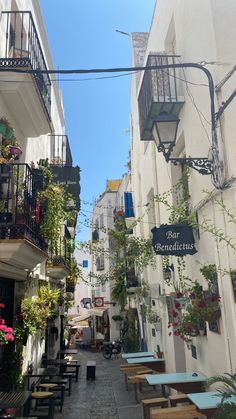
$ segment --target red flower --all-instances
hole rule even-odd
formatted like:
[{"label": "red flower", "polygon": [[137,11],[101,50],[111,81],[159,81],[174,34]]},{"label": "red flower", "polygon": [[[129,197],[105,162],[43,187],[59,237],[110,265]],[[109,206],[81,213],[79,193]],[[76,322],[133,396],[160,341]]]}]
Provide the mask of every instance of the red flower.
[{"label": "red flower", "polygon": [[206,306],[206,305],[205,301],[200,301],[197,305],[198,308],[205,308]]},{"label": "red flower", "polygon": [[175,308],[178,309],[181,307],[181,304],[178,302],[175,303]]},{"label": "red flower", "polygon": [[173,317],[177,317],[178,316],[178,312],[174,311],[172,312],[173,316]]},{"label": "red flower", "polygon": [[0,304],[0,309],[3,309],[5,306],[5,304],[1,303]]}]

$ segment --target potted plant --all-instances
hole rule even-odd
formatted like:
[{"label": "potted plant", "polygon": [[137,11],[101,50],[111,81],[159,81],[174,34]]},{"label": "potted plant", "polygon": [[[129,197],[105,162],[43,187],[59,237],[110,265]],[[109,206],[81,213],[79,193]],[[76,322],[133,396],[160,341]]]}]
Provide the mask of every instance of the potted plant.
[{"label": "potted plant", "polygon": [[4,138],[4,139],[9,140],[13,137],[14,131],[7,118],[3,117],[1,117],[0,120],[0,132]]},{"label": "potted plant", "polygon": [[218,295],[219,293],[218,286],[218,282],[217,280],[218,278],[216,265],[214,264],[204,264],[200,269],[200,271],[208,283],[208,286],[211,293],[214,294]]}]

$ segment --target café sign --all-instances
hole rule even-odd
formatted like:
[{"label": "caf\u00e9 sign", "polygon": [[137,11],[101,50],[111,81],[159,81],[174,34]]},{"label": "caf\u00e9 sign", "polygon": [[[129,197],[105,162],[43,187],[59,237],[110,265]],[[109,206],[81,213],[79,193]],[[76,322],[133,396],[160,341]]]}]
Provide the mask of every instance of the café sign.
[{"label": "caf\u00e9 sign", "polygon": [[160,226],[159,228],[155,227],[151,230],[152,234],[153,234],[152,243],[155,253],[161,255],[170,255],[177,256],[192,255],[196,253],[197,251],[195,247],[195,244],[192,227],[187,224],[179,224],[169,225],[165,224]]}]

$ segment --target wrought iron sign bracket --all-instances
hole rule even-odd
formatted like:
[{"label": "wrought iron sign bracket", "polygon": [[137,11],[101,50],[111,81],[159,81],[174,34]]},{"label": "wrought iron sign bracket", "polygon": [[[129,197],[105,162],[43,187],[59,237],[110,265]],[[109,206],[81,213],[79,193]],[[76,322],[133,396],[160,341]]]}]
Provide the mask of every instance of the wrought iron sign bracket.
[{"label": "wrought iron sign bracket", "polygon": [[170,161],[175,165],[180,164],[184,164],[192,168],[198,172],[203,175],[207,175],[212,174],[213,170],[212,169],[212,161],[207,158],[200,157],[198,158],[194,158],[188,157],[190,158],[168,158],[168,161]]}]

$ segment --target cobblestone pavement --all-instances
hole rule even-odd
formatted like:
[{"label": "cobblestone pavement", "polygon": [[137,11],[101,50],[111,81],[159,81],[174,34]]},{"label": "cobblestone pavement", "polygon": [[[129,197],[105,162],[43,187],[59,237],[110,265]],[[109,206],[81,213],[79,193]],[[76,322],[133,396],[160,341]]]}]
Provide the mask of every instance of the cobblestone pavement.
[{"label": "cobblestone pavement", "polygon": [[[129,385],[128,392],[125,387],[124,377],[119,370],[120,365],[123,361],[121,357],[117,358],[112,357],[111,361],[103,358],[102,353],[93,353],[83,350],[79,350],[78,358],[80,363],[79,379],[78,383],[73,381],[72,392],[71,396],[66,396],[62,414],[58,412],[58,406],[56,409],[55,419],[129,419],[133,418],[138,419],[142,419],[143,417],[141,404],[136,403],[134,396],[133,386]],[[96,361],[96,379],[92,381],[86,379],[86,361],[91,360]]]}]

